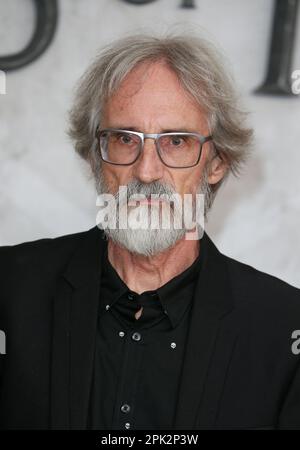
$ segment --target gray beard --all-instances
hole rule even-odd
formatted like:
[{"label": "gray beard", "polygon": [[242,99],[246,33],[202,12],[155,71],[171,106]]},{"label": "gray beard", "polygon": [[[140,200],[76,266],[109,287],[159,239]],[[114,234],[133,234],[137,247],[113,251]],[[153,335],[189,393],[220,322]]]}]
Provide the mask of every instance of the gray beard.
[{"label": "gray beard", "polygon": [[[110,193],[114,195],[116,202],[116,211],[109,211],[111,215],[116,214],[116,227],[105,226],[104,231],[105,235],[115,243],[132,253],[148,257],[156,255],[174,246],[179,240],[184,238],[188,230],[183,222],[182,228],[174,227],[175,220],[170,220],[170,226],[167,230],[161,226],[161,220],[158,227],[153,229],[149,226],[145,229],[141,229],[131,228],[129,222],[127,228],[123,229],[118,226],[119,222],[119,207],[128,205],[120,204],[119,193],[111,192],[106,184],[101,169],[96,180],[96,188],[98,195]],[[170,186],[157,181],[150,183],[142,183],[137,180],[132,180],[127,185],[127,192],[128,200],[132,195],[139,194],[150,196],[151,194],[160,195],[170,198],[177,192]],[[204,194],[204,214],[205,216],[211,199],[211,191],[206,172],[204,171],[202,180],[197,189],[197,194]],[[181,210],[178,209],[175,202],[171,211],[171,219],[173,219],[180,214],[181,217]],[[144,207],[138,209],[142,212],[142,220],[147,220],[149,211],[148,206],[144,204]],[[203,233],[203,228],[197,223],[196,228],[200,237]],[[193,202],[193,214],[195,214],[195,205]],[[101,229],[101,223],[97,224]]]}]

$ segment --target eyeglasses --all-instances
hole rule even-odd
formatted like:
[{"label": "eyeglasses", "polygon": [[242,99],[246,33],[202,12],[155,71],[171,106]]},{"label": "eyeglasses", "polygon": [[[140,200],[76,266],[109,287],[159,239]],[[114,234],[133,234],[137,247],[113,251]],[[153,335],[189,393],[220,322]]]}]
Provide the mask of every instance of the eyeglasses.
[{"label": "eyeglasses", "polygon": [[200,161],[202,147],[205,142],[212,140],[212,136],[203,136],[196,132],[178,132],[156,133],[145,133],[112,128],[102,129],[97,128],[96,135],[102,160],[111,164],[127,166],[133,164],[139,158],[144,146],[144,139],[149,138],[155,140],[156,148],[159,157],[163,164],[171,168],[188,168],[196,166]]}]

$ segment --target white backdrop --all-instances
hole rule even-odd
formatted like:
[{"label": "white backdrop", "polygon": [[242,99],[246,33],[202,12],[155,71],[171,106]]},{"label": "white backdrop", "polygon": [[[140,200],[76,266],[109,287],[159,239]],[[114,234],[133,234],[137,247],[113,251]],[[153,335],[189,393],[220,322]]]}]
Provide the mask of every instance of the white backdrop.
[{"label": "white backdrop", "polygon": [[[209,37],[223,48],[232,65],[232,69],[244,98],[244,104],[251,114],[249,118],[256,131],[255,153],[240,179],[230,178],[216,197],[206,230],[221,251],[230,256],[276,276],[296,286],[300,287],[300,111],[300,95],[289,98],[254,96],[253,91],[264,79],[269,47],[273,8],[273,0],[195,0],[197,9],[179,9],[180,0],[158,0],[145,5],[132,5],[120,0],[59,0],[60,14],[57,32],[51,46],[38,60],[22,69],[7,74],[7,95],[0,95],[0,245],[8,245],[46,237],[52,237],[84,230],[94,226],[96,214],[95,195],[92,181],[88,180],[86,167],[75,154],[65,133],[73,86],[99,47],[122,34],[143,29],[165,31],[169,24],[180,23],[182,27],[201,28]],[[30,0],[0,0],[0,54],[18,51],[30,37],[34,21],[34,9]],[[300,69],[300,32],[298,32],[293,69]]]}]

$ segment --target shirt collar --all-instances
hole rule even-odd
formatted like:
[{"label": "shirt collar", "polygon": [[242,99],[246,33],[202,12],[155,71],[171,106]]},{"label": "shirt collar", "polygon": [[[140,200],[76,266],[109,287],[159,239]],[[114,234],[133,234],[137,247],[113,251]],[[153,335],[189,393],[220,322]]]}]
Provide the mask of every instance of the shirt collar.
[{"label": "shirt collar", "polygon": [[[203,258],[204,248],[204,240],[200,240],[200,251],[198,256],[194,262],[186,269],[181,273],[174,277],[156,290],[143,292],[141,295],[150,294],[146,297],[153,297],[154,300],[160,302],[162,310],[168,317],[173,328],[178,325],[188,307],[191,303],[193,298],[195,282],[199,275]],[[126,294],[129,299],[133,300],[140,295],[135,292],[130,290],[118,274],[108,259],[107,248],[107,244],[103,256],[103,266],[101,288],[101,300],[100,310],[102,311],[108,307],[109,309],[122,296]]]},{"label": "shirt collar", "polygon": [[157,289],[158,296],[172,324],[173,328],[175,328],[181,320],[186,310],[191,304],[193,299],[195,283],[199,275],[201,268],[201,264],[203,257],[203,251],[201,243],[200,246],[201,249],[197,258],[190,266],[181,273],[173,278],[161,287]]}]

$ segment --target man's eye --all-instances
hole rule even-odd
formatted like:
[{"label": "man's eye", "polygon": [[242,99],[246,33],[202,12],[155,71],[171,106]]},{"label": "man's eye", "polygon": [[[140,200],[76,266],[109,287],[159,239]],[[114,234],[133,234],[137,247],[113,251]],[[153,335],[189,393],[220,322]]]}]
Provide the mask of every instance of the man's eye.
[{"label": "man's eye", "polygon": [[171,144],[174,146],[179,146],[185,143],[184,138],[177,136],[176,137],[172,137],[171,140]]},{"label": "man's eye", "polygon": [[120,134],[118,137],[118,139],[121,143],[126,144],[131,143],[132,140],[131,137],[125,134]]}]

